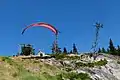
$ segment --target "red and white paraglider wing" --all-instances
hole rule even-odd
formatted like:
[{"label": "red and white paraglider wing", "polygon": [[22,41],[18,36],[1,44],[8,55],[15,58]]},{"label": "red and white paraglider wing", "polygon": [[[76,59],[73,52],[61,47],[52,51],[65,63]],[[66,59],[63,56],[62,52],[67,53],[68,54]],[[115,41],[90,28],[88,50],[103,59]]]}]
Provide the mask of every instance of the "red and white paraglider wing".
[{"label": "red and white paraglider wing", "polygon": [[22,31],[22,35],[25,31],[25,30],[31,27],[44,27],[50,29],[53,33],[54,31],[55,35],[58,35],[58,30],[53,26],[49,24],[41,22],[37,23],[35,23],[28,26]]}]

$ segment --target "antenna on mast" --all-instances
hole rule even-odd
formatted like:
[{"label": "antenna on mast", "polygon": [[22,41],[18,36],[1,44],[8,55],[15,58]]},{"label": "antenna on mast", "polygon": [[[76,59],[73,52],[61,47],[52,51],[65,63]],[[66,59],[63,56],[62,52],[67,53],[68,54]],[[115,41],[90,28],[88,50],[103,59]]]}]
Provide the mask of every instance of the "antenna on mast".
[{"label": "antenna on mast", "polygon": [[96,22],[94,26],[95,26],[96,30],[94,44],[93,42],[91,50],[93,50],[93,53],[97,53],[98,49],[98,40],[99,36],[100,28],[103,28],[103,24],[102,24],[98,22]]}]

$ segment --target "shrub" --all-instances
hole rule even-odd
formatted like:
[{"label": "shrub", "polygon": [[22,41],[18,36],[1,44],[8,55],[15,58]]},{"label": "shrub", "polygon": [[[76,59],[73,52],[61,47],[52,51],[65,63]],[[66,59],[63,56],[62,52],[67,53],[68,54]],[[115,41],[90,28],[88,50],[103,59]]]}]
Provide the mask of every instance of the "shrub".
[{"label": "shrub", "polygon": [[66,54],[56,53],[58,54],[51,54],[51,57],[53,57],[58,60],[59,59],[64,59],[66,56]]},{"label": "shrub", "polygon": [[118,64],[120,64],[120,61],[117,61]]},{"label": "shrub", "polygon": [[2,57],[2,61],[4,61],[10,64],[11,65],[13,65],[13,62],[11,58],[9,57]]},{"label": "shrub", "polygon": [[106,59],[102,60],[101,58],[101,60],[94,63],[96,67],[97,66],[103,66],[107,64],[107,60]]},{"label": "shrub", "polygon": [[38,61],[34,60],[33,63],[40,63],[40,61]]},{"label": "shrub", "polygon": [[75,63],[75,64],[77,68],[80,67],[85,67],[87,65],[85,63],[79,62],[77,63]]},{"label": "shrub", "polygon": [[92,80],[87,73],[79,73],[78,75],[77,73],[76,79],[87,80]]},{"label": "shrub", "polygon": [[69,59],[70,60],[79,60],[81,58],[78,56],[66,56],[65,58]]},{"label": "shrub", "polygon": [[72,71],[72,68],[66,68],[65,70],[68,72]]},{"label": "shrub", "polygon": [[88,63],[87,66],[90,67],[94,67],[94,63]]},{"label": "shrub", "polygon": [[[87,73],[79,73],[72,72],[68,73],[65,73],[60,75],[60,80],[62,80],[62,78],[65,78],[65,80],[68,80],[66,79],[71,80],[92,80]],[[58,78],[58,80],[59,80],[59,79]]]},{"label": "shrub", "polygon": [[13,77],[17,77],[18,76],[18,72],[17,74],[16,72],[12,74]]},{"label": "shrub", "polygon": [[77,68],[82,67],[90,67],[99,66],[103,66],[107,64],[107,60],[105,59],[103,60],[102,60],[92,63],[84,63],[80,62],[76,63],[75,64]]},{"label": "shrub", "polygon": [[57,80],[64,80],[62,78],[62,74],[58,74],[60,75],[56,75]]}]

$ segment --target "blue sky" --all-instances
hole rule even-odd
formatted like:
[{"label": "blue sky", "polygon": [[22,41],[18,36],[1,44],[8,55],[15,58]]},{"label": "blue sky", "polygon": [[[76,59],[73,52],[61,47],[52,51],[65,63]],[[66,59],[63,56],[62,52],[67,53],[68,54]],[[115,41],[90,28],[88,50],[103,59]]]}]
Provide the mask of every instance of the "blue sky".
[{"label": "blue sky", "polygon": [[100,35],[99,46],[107,48],[109,39],[110,37],[113,40],[115,45],[120,44],[120,37],[119,39],[120,29],[120,1],[118,0],[0,0],[0,46],[0,55],[11,55],[16,54],[19,50],[19,44],[25,43],[26,44],[28,43],[33,44],[37,52],[39,48],[40,49],[48,53],[52,52],[51,51],[50,49],[53,42],[55,38],[54,34],[49,30],[44,28],[32,28],[26,31],[24,35],[21,35],[21,31],[27,26],[24,25],[28,25],[32,23],[39,22],[46,22],[51,24],[55,26],[61,32],[59,35],[59,45],[61,48],[65,47],[69,50],[73,49],[72,48],[72,44],[75,43],[80,53],[81,52],[87,52],[90,50],[95,34],[95,27],[92,25],[97,21],[98,21],[104,24],[104,28],[100,30]]}]

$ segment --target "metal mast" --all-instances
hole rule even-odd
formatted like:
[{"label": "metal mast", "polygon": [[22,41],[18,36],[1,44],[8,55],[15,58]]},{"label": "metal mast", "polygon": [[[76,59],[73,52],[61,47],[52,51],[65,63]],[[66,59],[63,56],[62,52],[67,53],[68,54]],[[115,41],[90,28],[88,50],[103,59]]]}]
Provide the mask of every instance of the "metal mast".
[{"label": "metal mast", "polygon": [[55,53],[57,53],[58,49],[58,35],[56,35],[55,44]]},{"label": "metal mast", "polygon": [[55,35],[55,39],[52,45],[52,53],[58,53],[59,49],[58,44],[58,35]]},{"label": "metal mast", "polygon": [[95,26],[96,30],[95,36],[95,40],[93,44],[91,49],[93,50],[93,53],[97,53],[98,47],[98,41],[100,28],[103,28],[103,24],[99,23],[100,22],[96,22]]}]

